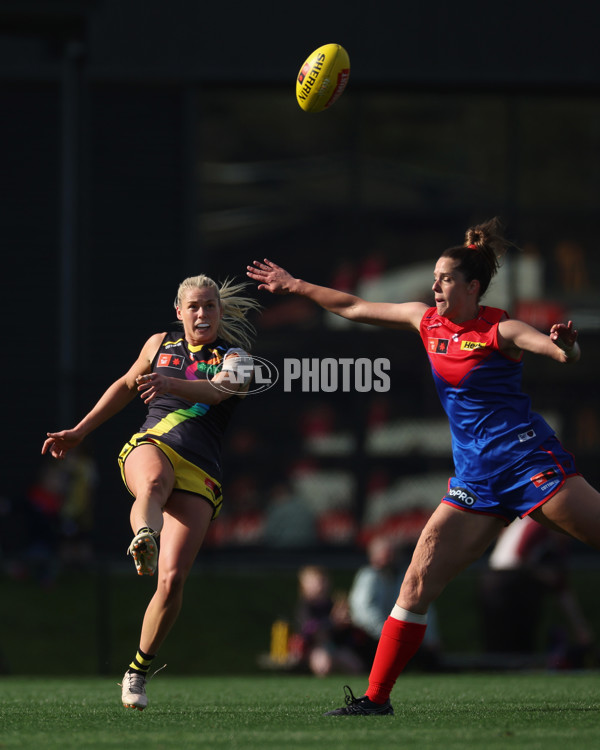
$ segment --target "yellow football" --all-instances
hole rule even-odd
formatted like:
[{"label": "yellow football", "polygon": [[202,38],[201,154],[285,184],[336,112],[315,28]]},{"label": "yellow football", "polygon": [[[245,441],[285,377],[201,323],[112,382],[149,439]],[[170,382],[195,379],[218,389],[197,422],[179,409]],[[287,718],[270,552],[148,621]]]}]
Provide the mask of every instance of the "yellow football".
[{"label": "yellow football", "polygon": [[348,81],[350,72],[350,63],[348,53],[341,45],[332,43],[324,45],[315,50],[304,62],[298,74],[296,84],[296,95],[299,106],[306,112],[319,112],[332,106],[342,94]]}]

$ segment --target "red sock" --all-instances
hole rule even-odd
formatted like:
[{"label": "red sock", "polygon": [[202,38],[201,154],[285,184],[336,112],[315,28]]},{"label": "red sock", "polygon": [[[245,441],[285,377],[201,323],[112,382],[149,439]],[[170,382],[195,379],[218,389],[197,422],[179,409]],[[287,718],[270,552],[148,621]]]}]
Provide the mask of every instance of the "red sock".
[{"label": "red sock", "polygon": [[369,677],[369,686],[366,694],[369,699],[376,703],[384,703],[389,697],[396,680],[407,664],[417,651],[425,635],[426,625],[402,621],[389,617],[383,627]]}]

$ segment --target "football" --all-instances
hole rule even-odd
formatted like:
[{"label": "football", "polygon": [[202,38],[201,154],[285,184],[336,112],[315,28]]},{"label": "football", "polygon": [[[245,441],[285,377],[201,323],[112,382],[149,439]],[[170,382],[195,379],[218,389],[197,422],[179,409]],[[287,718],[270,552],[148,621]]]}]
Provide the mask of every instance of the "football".
[{"label": "football", "polygon": [[323,45],[314,51],[305,61],[301,67],[297,77],[296,86],[296,97],[299,105],[305,112],[320,112],[332,106],[340,97],[348,82],[350,71],[350,63],[348,53],[341,45],[332,43]]}]

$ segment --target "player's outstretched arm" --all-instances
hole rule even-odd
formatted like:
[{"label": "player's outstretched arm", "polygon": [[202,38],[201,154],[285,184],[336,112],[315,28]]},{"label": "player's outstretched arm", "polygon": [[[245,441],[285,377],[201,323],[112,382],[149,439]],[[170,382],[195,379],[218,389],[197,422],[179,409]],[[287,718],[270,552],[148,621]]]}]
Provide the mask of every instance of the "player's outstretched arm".
[{"label": "player's outstretched arm", "polygon": [[377,303],[369,302],[355,295],[330,288],[313,284],[294,277],[284,269],[265,258],[262,262],[254,260],[252,265],[247,266],[247,275],[259,283],[258,289],[277,294],[295,294],[308,298],[326,310],[353,321],[395,328],[418,328],[422,317],[427,308],[425,304],[417,302],[396,304],[392,303]]},{"label": "player's outstretched arm", "polygon": [[508,319],[500,322],[498,329],[500,346],[503,351],[516,356],[522,351],[527,351],[546,356],[562,363],[574,363],[579,360],[581,353],[577,339],[578,333],[571,320],[567,323],[557,323],[552,326],[548,335],[519,320]]},{"label": "player's outstretched arm", "polygon": [[42,454],[50,453],[54,458],[62,459],[67,455],[68,451],[80,444],[87,435],[120,411],[137,396],[137,385],[136,380],[139,375],[150,371],[151,363],[165,335],[161,333],[154,335],[148,339],[135,362],[125,374],[109,386],[92,409],[83,418],[74,428],[53,432],[48,432],[42,447]]},{"label": "player's outstretched arm", "polygon": [[88,434],[123,408],[135,397],[136,393],[126,385],[124,378],[120,378],[108,388],[93,408],[74,428],[53,432],[48,432],[42,448],[42,455],[48,452],[55,458],[61,459],[65,458],[68,451],[80,444]]}]

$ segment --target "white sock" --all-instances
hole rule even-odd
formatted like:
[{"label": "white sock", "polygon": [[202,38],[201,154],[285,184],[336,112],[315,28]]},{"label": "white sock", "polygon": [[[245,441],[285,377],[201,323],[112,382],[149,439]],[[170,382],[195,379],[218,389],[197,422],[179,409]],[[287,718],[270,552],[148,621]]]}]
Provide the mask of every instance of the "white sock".
[{"label": "white sock", "polygon": [[425,625],[427,622],[427,614],[417,614],[400,607],[396,604],[393,608],[389,616],[400,621],[401,621]]}]

